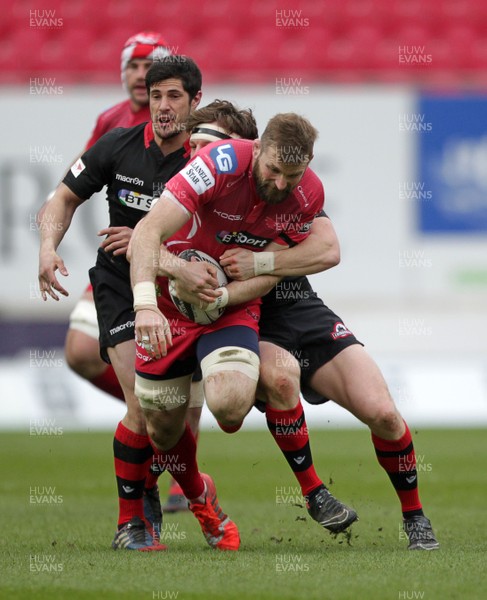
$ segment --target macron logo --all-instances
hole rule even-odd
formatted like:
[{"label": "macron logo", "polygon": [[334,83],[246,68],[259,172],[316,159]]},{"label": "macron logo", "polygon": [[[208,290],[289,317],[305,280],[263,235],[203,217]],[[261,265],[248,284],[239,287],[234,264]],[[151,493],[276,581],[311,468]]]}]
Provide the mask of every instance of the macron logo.
[{"label": "macron logo", "polygon": [[294,458],[294,461],[299,465],[300,465],[304,462],[305,458],[305,456],[300,456],[302,457],[298,457]]},{"label": "macron logo", "polygon": [[129,494],[135,491],[135,489],[134,487],[122,485],[122,488],[125,493]]}]

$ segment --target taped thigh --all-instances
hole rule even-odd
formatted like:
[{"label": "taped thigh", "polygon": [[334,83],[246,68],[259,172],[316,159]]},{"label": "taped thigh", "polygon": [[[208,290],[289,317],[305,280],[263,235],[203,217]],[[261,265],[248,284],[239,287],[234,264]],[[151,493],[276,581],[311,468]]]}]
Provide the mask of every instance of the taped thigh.
[{"label": "taped thigh", "polygon": [[260,363],[259,356],[254,352],[245,348],[234,346],[225,346],[213,351],[201,360],[201,368],[204,379],[213,374],[224,371],[237,371],[242,373],[254,381],[258,381]]},{"label": "taped thigh", "polygon": [[147,379],[142,377],[136,373],[135,380],[135,394],[139,401],[140,405],[143,409],[167,411],[173,410],[183,405],[188,401],[190,394],[191,375],[185,375],[177,378],[166,380],[157,380]]},{"label": "taped thigh", "polygon": [[204,388],[202,380],[196,381],[193,380],[191,384],[190,398],[188,408],[201,408],[204,404],[205,399],[204,394]]},{"label": "taped thigh", "polygon": [[91,301],[84,299],[80,299],[71,313],[69,328],[75,330],[80,331],[92,338],[98,340],[99,336],[99,332],[96,309],[93,301]]}]

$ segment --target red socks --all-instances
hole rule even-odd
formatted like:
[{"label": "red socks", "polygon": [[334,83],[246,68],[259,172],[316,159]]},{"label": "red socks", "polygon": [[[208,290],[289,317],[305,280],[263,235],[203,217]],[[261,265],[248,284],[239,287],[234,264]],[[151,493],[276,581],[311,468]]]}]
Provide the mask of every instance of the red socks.
[{"label": "red socks", "polygon": [[196,457],[196,442],[194,437],[188,424],[186,422],[184,432],[175,446],[168,450],[162,451],[154,447],[154,461],[169,472],[181,487],[187,499],[193,499],[202,495],[204,491],[204,482],[199,472]]},{"label": "red socks", "polygon": [[137,516],[144,519],[143,506],[143,494],[145,482],[153,454],[153,450],[147,435],[137,434],[128,429],[120,422],[115,433],[113,445],[115,461],[115,472],[117,481],[119,501],[119,527],[131,520],[132,517]]},{"label": "red socks", "polygon": [[422,506],[419,498],[416,465],[416,459],[410,431],[405,422],[406,430],[403,436],[398,440],[386,440],[379,437],[372,433],[372,440],[379,463],[386,471],[399,498],[404,516],[413,516],[413,514],[422,514]]},{"label": "red socks", "polygon": [[301,487],[303,496],[307,496],[312,491],[322,484],[314,469],[309,441],[308,432],[302,405],[300,399],[297,406],[290,410],[277,410],[266,405],[266,411],[267,425],[277,444],[284,455]]}]

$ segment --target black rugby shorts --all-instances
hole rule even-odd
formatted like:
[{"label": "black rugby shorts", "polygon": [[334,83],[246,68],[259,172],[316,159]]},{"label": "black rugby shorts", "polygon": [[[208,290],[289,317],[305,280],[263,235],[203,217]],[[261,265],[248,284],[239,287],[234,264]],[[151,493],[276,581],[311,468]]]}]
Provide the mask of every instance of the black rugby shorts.
[{"label": "black rugby shorts", "polygon": [[135,339],[135,313],[133,309],[133,295],[129,279],[116,272],[98,265],[90,269],[89,273],[92,286],[100,334],[99,340],[100,344],[100,356],[105,362],[110,363],[106,348],[115,346],[126,341]]},{"label": "black rugby shorts", "polygon": [[289,351],[299,363],[301,368],[301,390],[304,398],[311,404],[320,404],[328,400],[309,388],[309,381],[315,372],[322,366],[331,360],[346,347],[356,344],[363,345],[345,325],[339,316],[329,309],[315,293],[310,291],[305,297],[289,304],[266,306],[262,305],[259,326],[261,340],[271,342]]}]

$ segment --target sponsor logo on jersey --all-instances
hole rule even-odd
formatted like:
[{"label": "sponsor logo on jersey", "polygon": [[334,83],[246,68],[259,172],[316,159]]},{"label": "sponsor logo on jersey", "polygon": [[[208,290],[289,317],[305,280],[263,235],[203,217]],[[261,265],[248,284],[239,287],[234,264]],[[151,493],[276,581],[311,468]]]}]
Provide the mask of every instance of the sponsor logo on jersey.
[{"label": "sponsor logo on jersey", "polygon": [[333,339],[335,339],[347,337],[354,334],[349,330],[347,329],[345,325],[341,322],[337,322],[334,326],[333,331],[331,335]]},{"label": "sponsor logo on jersey", "polygon": [[272,241],[272,238],[264,238],[245,231],[232,232],[226,231],[219,231],[216,236],[219,241],[224,244],[234,244],[250,246],[254,248],[264,248],[268,243]]},{"label": "sponsor logo on jersey", "polygon": [[302,186],[300,185],[298,185],[295,189],[295,190],[301,197],[304,203],[304,205],[306,208],[309,204],[308,198],[305,194]]},{"label": "sponsor logo on jersey", "polygon": [[116,180],[121,181],[125,183],[129,183],[135,185],[142,186],[144,185],[144,181],[139,179],[138,177],[132,177],[126,176],[118,173],[114,176]]},{"label": "sponsor logo on jersey", "polygon": [[153,197],[148,195],[143,194],[130,190],[122,189],[118,191],[118,198],[121,203],[122,204],[129,207],[146,212],[149,211],[153,203]]},{"label": "sponsor logo on jersey", "polygon": [[234,173],[237,169],[238,163],[235,151],[231,144],[224,144],[214,148],[210,151],[210,155],[215,165],[217,173],[226,174]]},{"label": "sponsor logo on jersey", "polygon": [[80,157],[72,166],[70,170],[76,179],[86,167]]},{"label": "sponsor logo on jersey", "polygon": [[202,159],[202,158],[198,156],[181,172],[181,174],[199,196],[211,188],[215,185],[215,180],[209,168]]},{"label": "sponsor logo on jersey", "polygon": [[220,217],[227,220],[234,221],[239,221],[243,220],[244,217],[242,215],[238,215],[227,213],[223,211],[219,211],[216,208],[212,211]]}]

